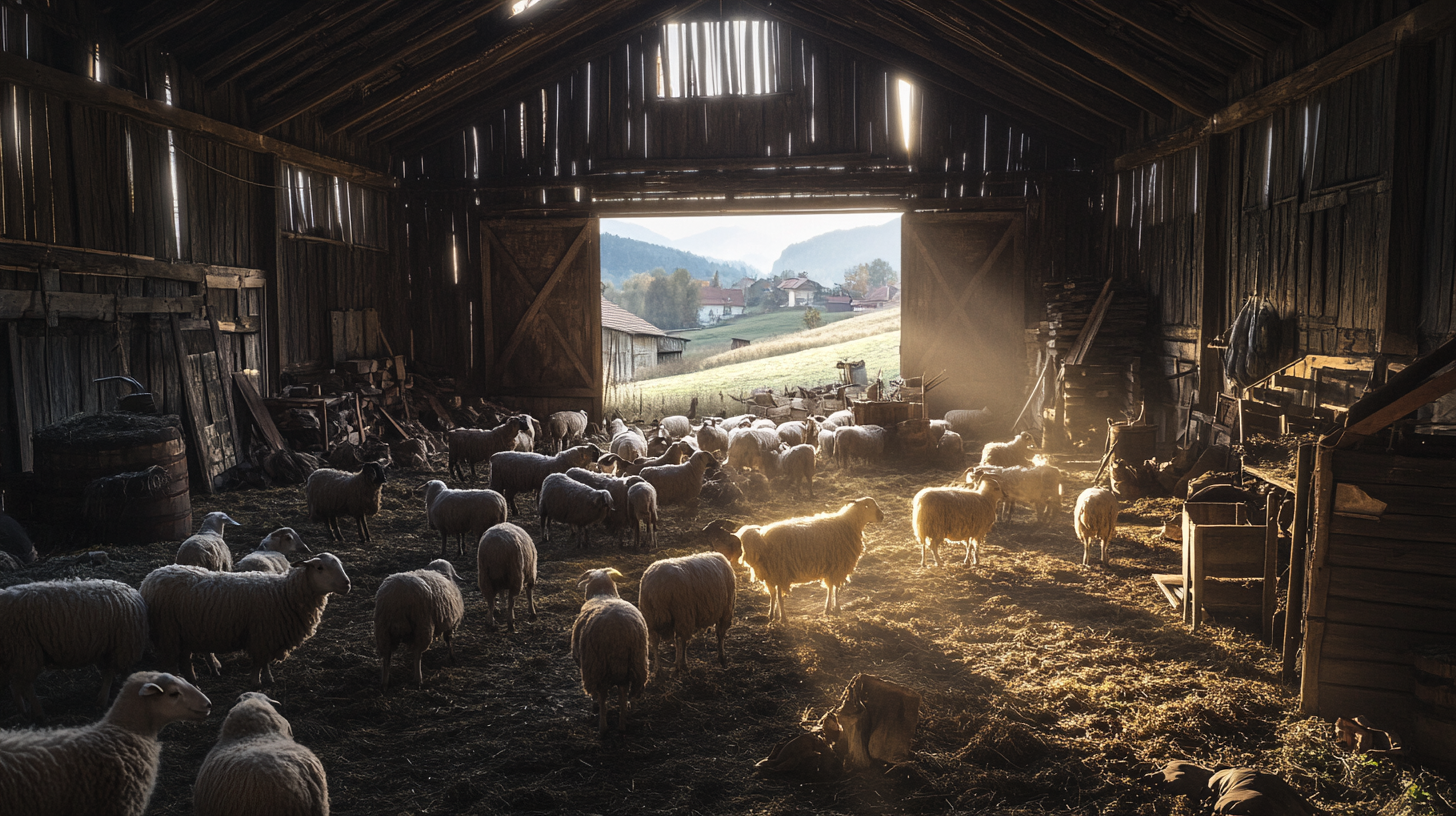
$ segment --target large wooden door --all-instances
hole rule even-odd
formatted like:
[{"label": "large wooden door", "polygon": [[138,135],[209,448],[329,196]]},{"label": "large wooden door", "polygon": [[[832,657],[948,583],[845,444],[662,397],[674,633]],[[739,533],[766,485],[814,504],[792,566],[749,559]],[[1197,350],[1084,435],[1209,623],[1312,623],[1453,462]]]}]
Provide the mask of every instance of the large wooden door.
[{"label": "large wooden door", "polygon": [[926,397],[930,417],[941,417],[947,410],[992,408],[997,428],[1009,428],[1022,405],[1027,377],[1024,331],[1025,288],[1023,252],[1025,220],[1021,212],[978,212],[970,213],[909,213],[902,220],[902,296],[901,376],[935,376],[944,370],[948,378]]},{"label": "large wooden door", "polygon": [[541,417],[558,410],[585,410],[598,421],[602,413],[602,383],[599,229],[598,219],[496,219],[481,223],[482,293],[484,320],[482,369],[489,395]]}]

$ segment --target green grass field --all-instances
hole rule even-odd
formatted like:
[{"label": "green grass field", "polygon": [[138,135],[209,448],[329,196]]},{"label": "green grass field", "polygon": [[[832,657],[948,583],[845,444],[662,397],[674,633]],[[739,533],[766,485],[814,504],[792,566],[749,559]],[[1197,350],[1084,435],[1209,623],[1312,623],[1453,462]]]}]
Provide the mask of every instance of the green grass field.
[{"label": "green grass field", "polygon": [[[678,335],[690,341],[684,353],[685,360],[710,356],[730,350],[732,338],[741,338],[755,342],[804,330],[803,309],[785,309],[771,313],[737,318],[731,322]],[[861,316],[851,312],[830,314],[821,308],[823,325]]]}]

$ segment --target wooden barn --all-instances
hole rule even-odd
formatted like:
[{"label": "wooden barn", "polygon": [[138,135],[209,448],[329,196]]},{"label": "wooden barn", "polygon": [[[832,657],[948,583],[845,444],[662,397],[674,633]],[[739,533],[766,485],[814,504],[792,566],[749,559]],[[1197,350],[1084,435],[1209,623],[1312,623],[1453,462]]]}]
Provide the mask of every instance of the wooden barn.
[{"label": "wooden barn", "polygon": [[[600,218],[872,212],[901,214],[900,290],[885,289],[874,305],[900,304],[899,372],[925,387],[926,416],[967,409],[993,440],[1034,426],[1090,485],[1108,422],[1143,416],[1158,450],[1319,431],[1300,477],[1272,481],[1294,497],[1295,524],[1282,539],[1271,511],[1266,572],[1281,594],[1262,613],[1291,675],[1277,688],[1279,654],[1232,636],[1164,629],[1165,601],[1086,600],[1102,580],[1143,589],[1176,571],[1157,536],[1100,577],[1030,562],[957,580],[909,566],[909,495],[885,501],[883,545],[867,563],[905,559],[893,585],[855,578],[845,615],[902,604],[903,618],[878,618],[855,636],[888,646],[876,656],[848,649],[844,629],[764,633],[766,603],[733,635],[763,651],[748,678],[777,684],[740,708],[714,707],[738,682],[694,675],[667,701],[646,692],[668,750],[636,732],[622,751],[577,752],[590,727],[563,717],[535,732],[520,712],[581,708],[575,664],[562,668],[579,572],[625,550],[542,554],[543,616],[563,624],[524,658],[481,635],[461,660],[474,670],[469,700],[374,697],[376,672],[339,639],[290,688],[356,683],[307,697],[299,731],[351,785],[340,812],[623,811],[640,792],[643,811],[1170,812],[1136,783],[1159,750],[1237,764],[1273,757],[1238,745],[1247,711],[1287,758],[1309,746],[1278,742],[1299,712],[1327,718],[1363,714],[1412,733],[1414,755],[1456,735],[1456,691],[1412,650],[1455,648],[1451,448],[1438,442],[1456,423],[1411,413],[1450,390],[1445,345],[1456,333],[1456,0],[0,0],[0,479],[9,512],[41,525],[83,516],[86,523],[53,540],[55,577],[93,574],[85,550],[132,523],[137,489],[158,502],[140,524],[167,550],[209,510],[230,510],[230,488],[290,489],[288,513],[238,500],[271,528],[307,525],[297,483],[315,466],[427,460],[450,429],[582,409],[597,431],[608,426],[604,389],[682,351],[685,344],[601,298]],[[870,666],[916,672],[930,764],[847,795],[745,780],[780,732]],[[370,597],[389,571],[424,567],[436,542],[408,476],[388,482],[383,506],[412,525],[371,545],[337,544]],[[461,749],[478,773],[365,765],[340,724],[384,723],[363,754],[463,745],[475,723],[429,732],[391,716],[427,708],[443,719],[500,713],[490,750]],[[1096,696],[1141,680],[1109,669],[1070,692],[1049,676],[1066,647],[1129,653],[1147,635],[1146,659],[1179,661],[1175,679],[1112,702]],[[70,429],[75,417],[148,404],[177,418],[113,448]],[[764,499],[784,517],[836,510],[867,477],[846,471],[845,486],[820,477],[821,500]],[[1112,748],[1139,696],[1175,736]],[[662,523],[675,555],[703,549],[703,521],[669,507]],[[340,596],[328,614],[350,615],[351,637],[372,639],[370,599]],[[1260,692],[1249,707],[1193,692],[1225,674]],[[164,768],[161,813],[185,812],[189,781]],[[1433,682],[1451,727],[1414,735]],[[1052,535],[1060,563],[1084,553],[1063,518]],[[1030,532],[978,563],[1033,558]],[[130,555],[109,572],[136,585],[153,565]],[[791,305],[822,300],[808,279],[783,283]],[[650,763],[696,781],[691,789],[635,774]],[[89,675],[66,724],[93,721]],[[1384,782],[1452,787],[1400,765]],[[549,758],[551,779],[529,770],[514,746]],[[1389,511],[1345,513],[1356,488]],[[396,539],[421,545],[408,559],[379,560]],[[739,413],[719,387],[702,413]],[[960,449],[946,472],[918,486],[959,481]],[[184,747],[194,773],[213,737]],[[1036,642],[1012,661],[988,651]],[[738,503],[730,526],[761,522]],[[1207,742],[1188,722],[1227,731]],[[994,710],[974,701],[1023,695]]]}]

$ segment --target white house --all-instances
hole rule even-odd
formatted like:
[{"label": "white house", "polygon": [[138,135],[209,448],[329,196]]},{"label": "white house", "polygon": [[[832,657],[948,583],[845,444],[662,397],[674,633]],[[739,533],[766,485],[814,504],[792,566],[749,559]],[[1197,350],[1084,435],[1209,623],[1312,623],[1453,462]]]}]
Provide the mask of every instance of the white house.
[{"label": "white house", "polygon": [[787,292],[788,296],[787,307],[794,308],[812,305],[821,289],[821,285],[807,278],[791,278],[778,284],[778,288]]},{"label": "white house", "polygon": [[744,314],[745,294],[742,289],[728,289],[713,287],[703,287],[700,292],[700,307],[698,311],[698,324],[703,325],[711,325],[730,317]]}]

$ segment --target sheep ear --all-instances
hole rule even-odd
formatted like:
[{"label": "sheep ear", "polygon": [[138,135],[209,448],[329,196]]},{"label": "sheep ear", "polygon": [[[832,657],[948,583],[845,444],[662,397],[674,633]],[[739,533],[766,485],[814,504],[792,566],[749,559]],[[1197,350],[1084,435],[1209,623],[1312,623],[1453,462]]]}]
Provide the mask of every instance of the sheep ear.
[{"label": "sheep ear", "polygon": [[294,566],[309,566],[322,563],[322,558],[316,557],[298,563]]},{"label": "sheep ear", "polygon": [[139,696],[146,697],[164,693],[165,691],[161,686],[156,683],[148,683],[143,685],[139,691]]},{"label": "sheep ear", "polygon": [[709,523],[702,531],[708,533],[719,531],[731,532],[733,527],[732,522],[726,519],[718,519]]},{"label": "sheep ear", "polygon": [[587,584],[591,579],[592,572],[589,570],[582,573],[578,580],[577,585],[578,589],[584,589]]},{"label": "sheep ear", "polygon": [[226,513],[222,513],[222,519],[227,523],[236,526],[241,526],[240,523],[234,520],[228,515]]}]

